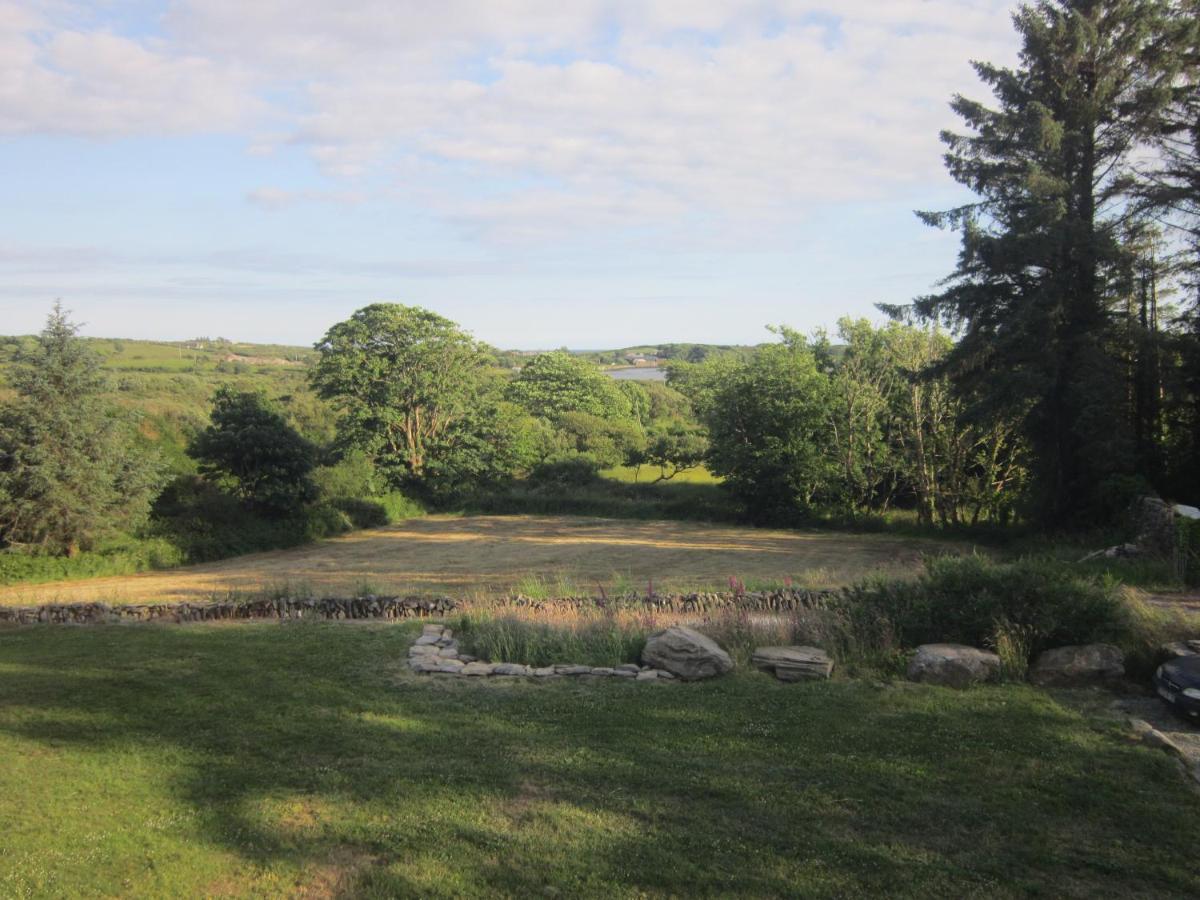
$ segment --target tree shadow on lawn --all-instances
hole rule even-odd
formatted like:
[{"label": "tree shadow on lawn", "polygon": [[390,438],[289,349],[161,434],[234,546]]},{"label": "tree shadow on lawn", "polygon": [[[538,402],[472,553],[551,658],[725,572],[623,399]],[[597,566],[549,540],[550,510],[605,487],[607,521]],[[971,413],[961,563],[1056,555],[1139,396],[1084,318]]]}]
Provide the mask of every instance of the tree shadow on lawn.
[{"label": "tree shadow on lawn", "polygon": [[914,686],[878,688],[862,683],[783,685],[757,674],[692,685],[646,685],[623,682],[483,683],[417,678],[401,668],[412,628],[322,625],[243,625],[232,627],[37,629],[0,635],[0,731],[25,740],[91,750],[181,750],[169,772],[171,794],[198,816],[195,837],[261,867],[279,866],[325,895],[611,894],[616,890],[671,894],[1022,893],[1045,888],[1064,895],[1126,890],[1163,896],[1196,894],[1200,878],[1187,867],[1199,803],[1185,791],[1168,760],[1095,728],[1041,694],[1020,687],[959,693]]}]

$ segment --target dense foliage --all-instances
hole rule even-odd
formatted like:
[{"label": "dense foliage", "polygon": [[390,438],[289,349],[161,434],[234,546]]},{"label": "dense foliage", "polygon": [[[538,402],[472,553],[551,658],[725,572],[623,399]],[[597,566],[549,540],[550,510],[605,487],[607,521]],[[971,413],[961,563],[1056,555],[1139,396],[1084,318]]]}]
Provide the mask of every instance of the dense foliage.
[{"label": "dense foliage", "polygon": [[[1168,473],[1193,470],[1200,461],[1190,440],[1177,448],[1191,459],[1163,460],[1163,452],[1190,424],[1168,422],[1160,405],[1169,370],[1194,360],[1194,337],[1172,352],[1157,305],[1166,254],[1195,277],[1195,246],[1162,235],[1161,224],[1195,234],[1195,153],[1181,150],[1195,135],[1198,20],[1194,3],[1162,0],[1056,0],[1021,6],[1013,20],[1021,40],[1019,63],[1013,69],[977,62],[975,70],[994,95],[994,106],[958,96],[952,105],[967,131],[943,134],[948,172],[977,196],[973,202],[945,212],[921,214],[929,224],[961,230],[962,246],[957,267],[940,292],[916,301],[918,314],[951,323],[962,335],[941,365],[978,420],[1015,419],[1029,447],[1033,489],[1028,495],[1034,515],[1047,524],[1071,524],[1082,515],[1108,515],[1135,489],[1134,475],[1169,493],[1185,484]],[[1196,396],[1169,400],[1194,414]],[[1155,155],[1164,144],[1180,152]],[[1197,385],[1176,383],[1185,395]]]},{"label": "dense foliage", "polygon": [[105,380],[97,359],[76,338],[77,327],[57,304],[35,343],[20,356],[9,377],[16,399],[0,408],[0,545],[26,545],[66,556],[92,547],[102,538],[138,525],[147,515],[150,503],[162,482],[162,470],[155,455],[133,447],[130,424],[100,399]]},{"label": "dense foliage", "polygon": [[316,448],[299,434],[262,394],[221,388],[214,397],[211,424],[194,438],[188,447],[188,454],[198,461],[201,473],[205,476],[229,482],[234,493],[249,505],[270,514],[282,515],[294,512],[316,497],[316,488],[309,476],[316,462]]},{"label": "dense foliage", "polygon": [[341,414],[337,425],[342,445],[365,449],[396,486],[421,477],[427,465],[444,455],[477,398],[480,374],[487,360],[479,344],[452,322],[427,310],[395,304],[375,304],[359,310],[351,318],[332,327],[317,346],[320,356],[313,373],[313,383],[320,396],[333,402]]}]

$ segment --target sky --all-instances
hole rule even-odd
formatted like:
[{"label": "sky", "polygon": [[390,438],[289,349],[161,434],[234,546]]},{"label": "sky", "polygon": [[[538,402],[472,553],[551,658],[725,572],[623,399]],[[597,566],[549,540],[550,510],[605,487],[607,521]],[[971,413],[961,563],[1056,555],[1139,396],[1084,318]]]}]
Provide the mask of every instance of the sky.
[{"label": "sky", "polygon": [[942,168],[938,131],[956,124],[947,104],[955,93],[987,98],[968,61],[1013,62],[1016,47],[1009,3],[984,0],[375,0],[0,0],[0,334],[36,332],[56,298],[94,335],[171,340],[202,336],[306,345],[369,302],[427,306],[498,347],[585,349],[671,341],[757,343],[772,323],[808,331],[925,293],[953,268],[958,237],[920,225],[912,210],[944,208],[966,198]]}]

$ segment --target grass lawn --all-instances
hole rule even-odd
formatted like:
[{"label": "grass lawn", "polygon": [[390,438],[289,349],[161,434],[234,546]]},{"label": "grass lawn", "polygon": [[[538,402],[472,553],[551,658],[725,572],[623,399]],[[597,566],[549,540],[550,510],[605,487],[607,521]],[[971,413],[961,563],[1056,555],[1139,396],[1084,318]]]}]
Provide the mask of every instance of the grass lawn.
[{"label": "grass lawn", "polygon": [[403,654],[416,626],[254,625],[178,627],[38,628],[0,633],[0,896],[557,896],[1021,896],[1197,896],[1200,888],[1194,852],[1200,803],[1165,755],[1124,741],[1114,725],[1088,719],[1029,688],[1001,687],[964,691],[856,682],[788,686],[749,672],[712,683],[660,686],[622,682],[468,683],[423,680],[402,670]]}]

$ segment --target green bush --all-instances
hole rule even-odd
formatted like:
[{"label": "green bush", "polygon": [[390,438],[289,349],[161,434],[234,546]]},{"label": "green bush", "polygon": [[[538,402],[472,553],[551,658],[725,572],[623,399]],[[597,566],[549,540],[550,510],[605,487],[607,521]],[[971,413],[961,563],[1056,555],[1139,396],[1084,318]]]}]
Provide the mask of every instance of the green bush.
[{"label": "green bush", "polygon": [[528,479],[531,484],[540,487],[580,487],[594,484],[600,480],[600,463],[590,454],[571,452],[552,458],[535,466]]},{"label": "green bush", "polygon": [[844,591],[837,603],[867,645],[886,632],[906,647],[935,642],[955,642],[979,647],[996,646],[998,632],[1006,643],[1017,636],[1030,655],[1054,646],[1102,641],[1122,642],[1129,636],[1130,618],[1113,582],[1083,577],[1066,565],[1048,560],[1027,560],[998,564],[977,556],[935,558],[928,563],[926,572],[914,581],[871,581]]},{"label": "green bush", "polygon": [[426,509],[420,502],[400,492],[395,491],[378,496],[372,498],[372,502],[378,503],[384,509],[388,523],[398,522],[406,519],[420,517],[426,514]]},{"label": "green bush", "polygon": [[257,515],[234,497],[196,476],[181,476],[171,483],[156,502],[152,527],[157,534],[175,544],[189,562],[204,562],[244,554],[288,547],[345,532],[354,527],[350,517],[330,503],[317,503],[284,517]]},{"label": "green bush", "polygon": [[84,578],[125,575],[178,565],[184,562],[183,553],[171,541],[161,538],[134,539],[130,538],[93,551],[81,552],[69,557],[39,553],[31,553],[15,548],[0,551],[0,584],[33,583]]},{"label": "green bush", "polygon": [[390,520],[387,509],[380,503],[370,500],[354,498],[338,498],[330,501],[329,506],[343,514],[352,527],[361,529],[378,527],[389,524]]}]

